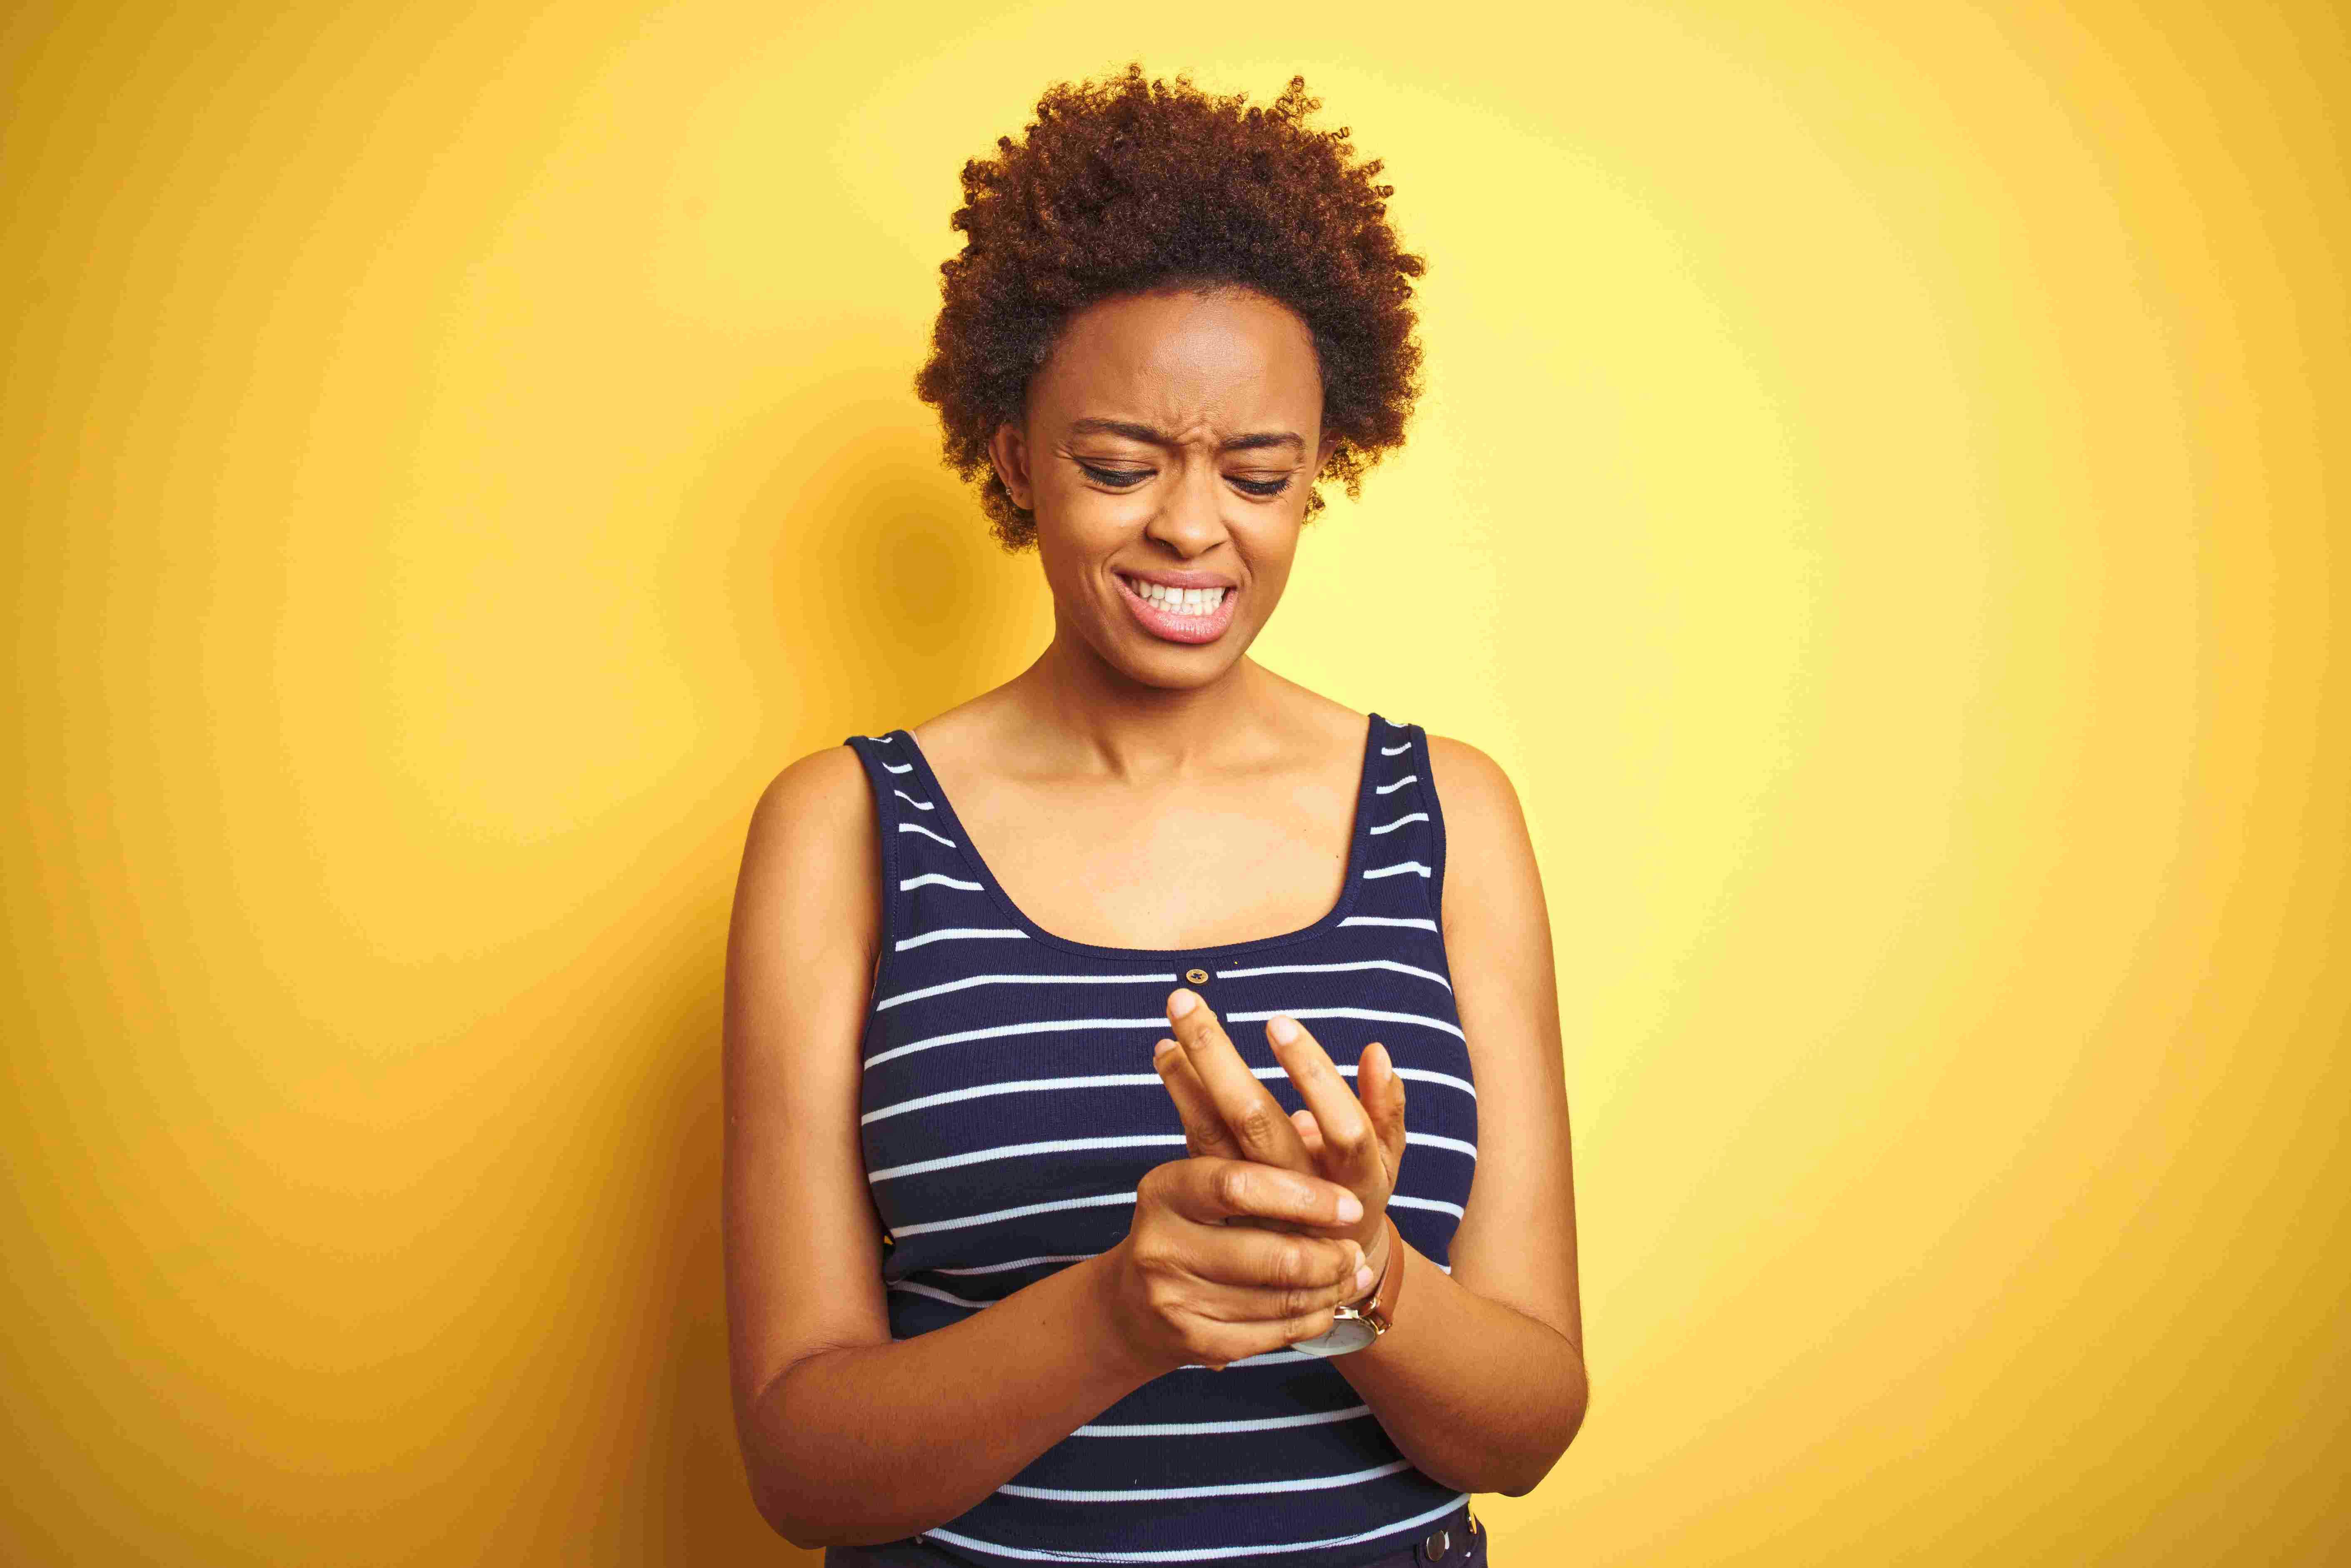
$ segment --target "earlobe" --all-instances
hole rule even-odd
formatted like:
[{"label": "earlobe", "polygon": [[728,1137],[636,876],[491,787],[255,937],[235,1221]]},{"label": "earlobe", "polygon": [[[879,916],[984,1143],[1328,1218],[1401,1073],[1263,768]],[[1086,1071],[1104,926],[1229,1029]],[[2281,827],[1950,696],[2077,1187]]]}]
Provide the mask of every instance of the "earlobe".
[{"label": "earlobe", "polygon": [[1016,506],[1026,511],[1033,509],[1028,467],[1025,436],[1014,424],[1008,423],[998,425],[989,443],[990,455],[997,476]]}]

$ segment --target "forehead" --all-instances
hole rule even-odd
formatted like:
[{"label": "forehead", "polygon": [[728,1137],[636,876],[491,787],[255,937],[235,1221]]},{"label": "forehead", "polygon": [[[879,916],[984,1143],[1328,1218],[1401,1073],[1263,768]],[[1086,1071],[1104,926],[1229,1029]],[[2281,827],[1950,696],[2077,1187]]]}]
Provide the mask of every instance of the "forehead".
[{"label": "forehead", "polygon": [[1295,311],[1254,291],[1229,287],[1204,293],[1189,289],[1169,289],[1100,301],[1074,315],[1029,388],[1029,413],[1051,420],[1095,415],[1125,416],[1173,430],[1201,422],[1219,425],[1282,416],[1301,429],[1319,423],[1322,389],[1311,332]]}]

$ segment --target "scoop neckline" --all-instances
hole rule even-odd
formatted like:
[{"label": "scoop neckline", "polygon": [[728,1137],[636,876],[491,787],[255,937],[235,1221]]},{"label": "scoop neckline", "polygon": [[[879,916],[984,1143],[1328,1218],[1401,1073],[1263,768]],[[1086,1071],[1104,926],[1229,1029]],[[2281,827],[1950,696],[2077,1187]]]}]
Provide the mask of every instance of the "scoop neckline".
[{"label": "scoop neckline", "polygon": [[1216,945],[1172,948],[1130,947],[1086,943],[1061,936],[1041,926],[1014,902],[996,876],[931,768],[929,758],[909,728],[892,732],[903,739],[920,780],[951,830],[987,894],[1004,914],[1030,938],[1071,953],[1108,958],[1133,959],[1220,958],[1304,941],[1333,928],[1352,912],[1357,898],[1365,848],[1365,826],[1372,805],[1372,763],[1382,727],[1397,727],[1374,711],[1368,714],[1357,773],[1356,796],[1351,817],[1345,878],[1334,904],[1318,919],[1304,926],[1275,935]]}]

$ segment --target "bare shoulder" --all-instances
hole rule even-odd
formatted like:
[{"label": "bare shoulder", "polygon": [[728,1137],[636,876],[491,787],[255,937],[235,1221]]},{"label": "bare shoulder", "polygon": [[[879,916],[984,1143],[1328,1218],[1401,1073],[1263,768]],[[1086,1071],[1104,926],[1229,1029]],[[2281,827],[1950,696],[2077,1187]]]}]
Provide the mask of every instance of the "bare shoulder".
[{"label": "bare shoulder", "polygon": [[781,859],[799,861],[811,854],[822,857],[853,852],[870,842],[875,817],[862,762],[849,745],[837,745],[814,751],[786,766],[769,781],[753,808],[746,842],[746,871]]},{"label": "bare shoulder", "polygon": [[[876,815],[862,762],[847,744],[811,751],[777,772],[752,810],[737,889],[734,926],[739,957],[753,952],[797,951],[805,954],[811,940],[830,948],[843,945],[869,956],[878,938],[878,891],[874,884]],[[789,938],[790,947],[776,946],[776,938]]]},{"label": "bare shoulder", "polygon": [[1505,770],[1488,754],[1466,741],[1430,733],[1426,738],[1434,788],[1452,816],[1457,806],[1462,814],[1474,818],[1499,810],[1510,819],[1521,816],[1518,795]]},{"label": "bare shoulder", "polygon": [[1487,753],[1464,740],[1430,734],[1427,738],[1432,786],[1444,821],[1445,861],[1440,903],[1447,936],[1470,939],[1497,929],[1542,928],[1547,924],[1538,868],[1520,795],[1504,768]]}]

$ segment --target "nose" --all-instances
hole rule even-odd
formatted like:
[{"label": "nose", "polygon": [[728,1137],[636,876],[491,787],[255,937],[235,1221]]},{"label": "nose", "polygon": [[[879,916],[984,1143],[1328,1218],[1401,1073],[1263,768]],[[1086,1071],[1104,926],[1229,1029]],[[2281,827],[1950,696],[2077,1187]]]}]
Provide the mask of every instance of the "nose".
[{"label": "nose", "polygon": [[1228,538],[1228,531],[1222,517],[1223,497],[1219,489],[1219,479],[1215,464],[1196,460],[1184,461],[1178,482],[1164,490],[1164,502],[1144,529],[1147,535],[1184,559],[1197,557]]}]

